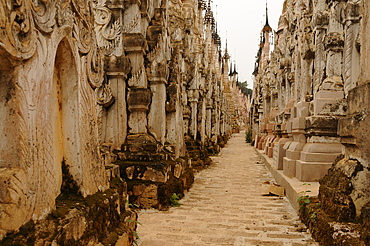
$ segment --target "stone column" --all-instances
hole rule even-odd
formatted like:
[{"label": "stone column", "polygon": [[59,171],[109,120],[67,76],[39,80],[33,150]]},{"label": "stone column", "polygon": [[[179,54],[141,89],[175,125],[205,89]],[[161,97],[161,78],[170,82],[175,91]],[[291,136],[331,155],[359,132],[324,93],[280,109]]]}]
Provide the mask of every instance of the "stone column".
[{"label": "stone column", "polygon": [[293,119],[289,125],[288,121],[287,130],[289,134],[290,131],[294,140],[289,144],[289,148],[286,151],[286,157],[283,158],[283,171],[285,175],[292,178],[296,176],[296,161],[299,160],[302,149],[306,142],[305,132],[306,122],[306,118],[308,115],[308,108],[309,104],[305,102],[299,102],[293,111],[294,111],[292,115]]},{"label": "stone column", "polygon": [[148,128],[151,134],[153,134],[157,140],[163,144],[165,143],[166,125],[165,103],[166,99],[166,79],[163,77],[149,77],[150,84],[150,88],[153,96],[152,97],[148,121]]},{"label": "stone column", "polygon": [[114,149],[120,148],[123,143],[125,142],[127,134],[127,121],[126,86],[126,82],[127,74],[129,70],[129,63],[126,58],[122,56],[118,57],[112,55],[107,57],[106,64],[106,74],[108,82],[112,91],[114,91],[115,97],[115,101],[109,108],[105,109],[105,114],[103,128],[103,134],[102,139],[103,143],[108,144]]},{"label": "stone column", "polygon": [[360,29],[360,19],[359,6],[360,5],[348,2],[345,9],[346,15],[344,31],[344,37],[345,41],[344,46],[343,68],[344,86],[344,91],[347,96],[349,90],[355,87],[359,76],[360,70],[360,46],[358,38],[359,33]]},{"label": "stone column", "polygon": [[170,58],[168,49],[167,36],[165,31],[164,33],[164,20],[165,10],[158,8],[154,9],[155,14],[147,31],[147,38],[150,50],[150,52],[147,56],[149,63],[146,69],[152,95],[150,110],[148,117],[148,130],[157,140],[163,144],[165,143],[166,127],[166,113],[165,109],[166,105],[166,87],[169,73],[167,63]]},{"label": "stone column", "polygon": [[[370,72],[369,68],[370,64],[370,41],[369,43],[370,34],[369,30],[370,26],[370,1],[366,0],[361,2],[359,7],[364,6],[361,24],[361,28],[358,40],[356,37],[356,48],[361,47],[360,68],[360,73],[357,81],[351,79],[351,84],[345,84],[345,89],[355,86],[354,88],[349,89],[346,100],[348,106],[345,117],[339,119],[338,126],[338,134],[341,138],[341,142],[344,148],[344,157],[335,164],[335,168],[341,170],[355,167],[358,172],[354,172],[349,178],[353,187],[350,196],[355,204],[357,216],[364,219],[369,212],[370,190],[369,191],[370,163],[370,149],[369,151],[370,141],[369,133],[370,125]],[[369,225],[365,219],[362,224],[362,228],[364,232],[369,232]],[[366,233],[364,239],[369,240],[368,234]],[[347,6],[351,9],[354,8],[347,2]],[[352,28],[356,29],[356,22]],[[356,77],[356,71],[352,70]],[[352,73],[349,77],[353,78]],[[348,26],[348,19],[346,23]]]},{"label": "stone column", "polygon": [[148,122],[147,114],[151,100],[151,92],[148,88],[148,81],[144,65],[144,56],[146,53],[147,45],[145,35],[146,31],[143,27],[147,26],[148,24],[146,19],[142,20],[142,12],[140,8],[141,6],[139,1],[131,1],[124,14],[124,23],[128,23],[123,28],[125,33],[123,42],[126,52],[131,64],[131,77],[128,81],[128,96],[127,100],[129,112],[128,121],[128,141],[131,141],[139,135],[146,135]]},{"label": "stone column", "polygon": [[214,106],[213,104],[213,100],[211,98],[207,98],[206,103],[206,122],[205,129],[207,141],[209,141],[212,135],[212,110]]},{"label": "stone column", "polygon": [[[316,88],[311,106],[313,109],[312,115],[306,118],[307,143],[303,147],[300,158],[297,162],[296,177],[302,181],[317,181],[326,174],[337,156],[341,153],[341,147],[336,132],[338,117],[344,114],[343,107],[343,100],[344,96],[342,74],[342,59],[344,40],[343,29],[339,14],[343,7],[343,3],[336,2],[332,2],[329,16],[323,15],[320,23],[315,23],[322,27],[327,24],[327,33],[324,39],[315,41],[320,45],[319,42],[324,42],[324,47],[327,53],[326,62],[324,69],[324,73],[327,77],[317,81]],[[323,58],[319,53],[315,59],[321,59]],[[320,52],[325,52],[321,49]]]},{"label": "stone column", "polygon": [[197,131],[198,127],[197,125],[198,121],[197,117],[198,113],[198,105],[199,95],[198,90],[194,89],[190,89],[189,92],[189,99],[191,110],[190,130],[190,133],[193,137],[195,141],[197,138]]}]

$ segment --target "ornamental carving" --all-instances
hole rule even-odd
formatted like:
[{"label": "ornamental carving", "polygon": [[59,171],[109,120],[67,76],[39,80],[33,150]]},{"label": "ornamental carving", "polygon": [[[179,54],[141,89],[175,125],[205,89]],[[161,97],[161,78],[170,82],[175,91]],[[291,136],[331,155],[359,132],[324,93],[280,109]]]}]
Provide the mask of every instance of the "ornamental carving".
[{"label": "ornamental carving", "polygon": [[139,13],[138,12],[130,22],[123,26],[122,31],[124,33],[130,33],[139,25],[141,18],[141,14]]},{"label": "ornamental carving", "polygon": [[120,45],[122,41],[121,36],[121,23],[119,19],[115,19],[111,10],[105,6],[106,4],[106,0],[100,0],[96,2],[98,3],[93,4],[95,24],[95,30],[97,43],[99,47],[103,47],[106,53],[111,53],[114,49]]},{"label": "ornamental carving", "polygon": [[147,89],[140,88],[136,89],[132,89],[128,94],[128,98],[127,100],[128,106],[128,108],[130,112],[139,111],[147,111],[149,107],[151,100],[152,93],[151,93],[150,89]]},{"label": "ornamental carving", "polygon": [[34,22],[32,16],[32,12],[34,8],[30,6],[32,2],[17,0],[18,1],[2,0],[0,2],[0,46],[4,48],[12,56],[17,59],[27,59],[31,57],[35,52],[36,35],[34,29]]},{"label": "ornamental carving", "polygon": [[343,33],[331,32],[333,33],[329,33],[325,38],[325,44],[326,48],[327,48],[334,51],[340,51],[343,49],[344,43],[344,35]]}]

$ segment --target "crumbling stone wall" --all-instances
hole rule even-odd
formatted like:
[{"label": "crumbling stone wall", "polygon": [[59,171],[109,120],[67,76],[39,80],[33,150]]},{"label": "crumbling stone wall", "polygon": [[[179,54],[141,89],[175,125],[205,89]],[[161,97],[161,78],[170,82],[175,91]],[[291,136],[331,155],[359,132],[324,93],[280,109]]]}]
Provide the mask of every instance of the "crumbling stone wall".
[{"label": "crumbling stone wall", "polygon": [[323,245],[369,245],[367,217],[367,208],[370,200],[368,172],[369,157],[368,109],[369,98],[368,71],[367,67],[369,46],[368,35],[369,1],[293,1],[287,0],[284,4],[278,30],[274,33],[275,43],[268,65],[264,67],[258,66],[255,72],[256,84],[254,90],[252,122],[258,148],[262,149],[275,148],[274,161],[276,169],[282,169],[285,175],[291,178],[295,177],[302,181],[320,181],[320,192],[318,200],[314,200],[302,210],[302,218],[309,224],[314,235]]},{"label": "crumbling stone wall", "polygon": [[[169,198],[174,193],[181,195],[193,182],[193,159],[198,168],[209,165],[209,154],[217,153],[231,134],[231,100],[233,93],[224,89],[230,87],[228,72],[228,57],[221,55],[220,42],[210,4],[202,0],[164,0],[160,1],[134,0],[63,1],[59,0],[43,1],[22,0],[18,1],[1,1],[0,6],[0,122],[0,180],[3,184],[0,189],[0,232],[1,238],[8,233],[14,233],[28,221],[36,231],[34,235],[42,235],[36,229],[46,224],[68,224],[62,217],[51,223],[48,216],[61,204],[58,199],[63,199],[61,188],[67,177],[63,175],[64,165],[68,170],[81,203],[88,204],[77,211],[71,207],[66,214],[77,212],[80,220],[95,220],[89,214],[93,210],[86,199],[97,194],[106,194],[112,187],[112,180],[119,180],[126,187],[130,202],[141,207],[165,208],[169,206]],[[117,227],[127,216],[126,197],[120,193],[121,198],[106,201],[114,207],[107,215],[115,217]],[[74,241],[87,237],[84,243],[91,241],[103,243],[103,236],[93,239],[81,232]],[[57,236],[62,233],[57,226],[53,227]],[[60,238],[48,238],[56,243],[61,244]],[[133,239],[132,231],[128,230],[129,241]]]}]

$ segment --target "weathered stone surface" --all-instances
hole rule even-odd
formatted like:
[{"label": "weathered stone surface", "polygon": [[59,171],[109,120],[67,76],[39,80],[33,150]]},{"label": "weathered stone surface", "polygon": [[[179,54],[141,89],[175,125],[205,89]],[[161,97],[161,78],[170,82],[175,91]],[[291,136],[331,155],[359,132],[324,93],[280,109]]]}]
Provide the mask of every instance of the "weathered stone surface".
[{"label": "weathered stone surface", "polygon": [[320,188],[319,198],[323,205],[323,209],[328,216],[333,217],[337,221],[341,221],[345,222],[354,220],[356,215],[355,207],[352,198],[349,196],[353,188],[348,177],[345,176],[341,171],[337,170],[330,169],[327,176],[326,176],[320,180]]},{"label": "weathered stone surface", "polygon": [[[260,149],[270,134],[268,124],[286,125],[285,130],[271,133],[276,136],[284,135],[290,138],[284,147],[286,151],[283,161],[284,173],[301,181],[317,181],[320,177],[320,191],[319,200],[311,200],[311,204],[303,204],[302,217],[313,233],[314,237],[324,245],[368,245],[368,226],[361,217],[367,217],[367,207],[370,200],[369,169],[370,165],[369,136],[369,78],[369,34],[368,30],[370,21],[369,9],[370,1],[323,1],[285,0],[277,31],[274,38],[275,44],[274,51],[269,55],[263,48],[269,41],[267,22],[261,33],[261,47],[257,55],[254,90],[251,112],[251,123],[254,135],[262,135],[255,138],[258,142],[255,146]],[[282,158],[278,154],[273,158]],[[279,113],[274,114],[277,108]],[[341,156],[334,161],[337,155]]]},{"label": "weathered stone surface", "polygon": [[[67,191],[86,198],[109,189],[109,181],[115,178],[124,178],[128,180],[129,192],[137,194],[130,201],[142,200],[146,204],[162,204],[167,207],[172,193],[181,194],[192,185],[193,171],[188,160],[193,157],[186,151],[185,136],[196,140],[206,167],[208,155],[217,153],[231,134],[233,128],[237,130],[246,118],[246,113],[236,108],[239,102],[246,103],[246,97],[237,86],[237,73],[235,69],[229,77],[229,55],[227,51],[222,55],[220,38],[215,27],[213,14],[209,5],[201,1],[91,1],[39,1],[23,0],[13,4],[0,2],[0,123],[0,179],[6,184],[0,188],[0,237],[32,220],[35,225],[46,223],[48,215],[56,208],[56,198]],[[85,233],[89,230],[83,227],[84,215],[76,215],[77,220],[64,229],[72,241],[86,236],[85,245],[108,244]],[[121,233],[110,238],[119,245],[124,245],[132,239],[132,231],[127,234]],[[151,188],[138,193],[143,185]],[[34,233],[39,235],[41,229],[37,227]],[[102,220],[108,218],[110,214],[103,214]],[[57,238],[54,244],[60,244]]]},{"label": "weathered stone surface", "polygon": [[0,241],[1,245],[100,245],[122,245],[127,246],[131,244],[135,238],[132,232],[136,227],[136,213],[127,209],[127,203],[126,199],[127,193],[125,183],[121,183],[117,178],[112,183],[112,188],[85,198],[81,196],[64,193],[57,198],[56,204],[56,208],[44,219],[36,221],[32,220],[24,225],[17,231],[9,232],[5,238]]},{"label": "weathered stone surface", "polygon": [[361,227],[362,225],[361,234],[361,239],[365,241],[367,246],[368,244],[369,246],[370,238],[370,222],[370,210],[369,203],[368,203],[364,205],[361,210]]}]

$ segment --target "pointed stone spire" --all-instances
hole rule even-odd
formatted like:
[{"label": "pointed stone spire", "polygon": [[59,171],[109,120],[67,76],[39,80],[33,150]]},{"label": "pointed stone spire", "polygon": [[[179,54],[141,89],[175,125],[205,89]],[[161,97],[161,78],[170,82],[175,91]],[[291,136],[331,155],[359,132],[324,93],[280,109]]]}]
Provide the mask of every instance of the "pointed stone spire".
[{"label": "pointed stone spire", "polygon": [[230,58],[230,56],[228,50],[228,41],[226,38],[226,44],[224,54],[224,59],[229,60]]},{"label": "pointed stone spire", "polygon": [[229,76],[233,76],[233,70],[232,69],[233,65],[231,61],[230,68]]},{"label": "pointed stone spire", "polygon": [[268,5],[267,0],[266,1],[266,21],[265,26],[269,26],[268,17]]},{"label": "pointed stone spire", "polygon": [[268,17],[268,5],[267,0],[266,1],[266,20],[265,25],[262,31],[263,32],[271,32],[272,30],[272,29],[269,24]]},{"label": "pointed stone spire", "polygon": [[234,60],[234,66],[233,75],[237,75],[238,73],[236,70],[236,63]]}]

